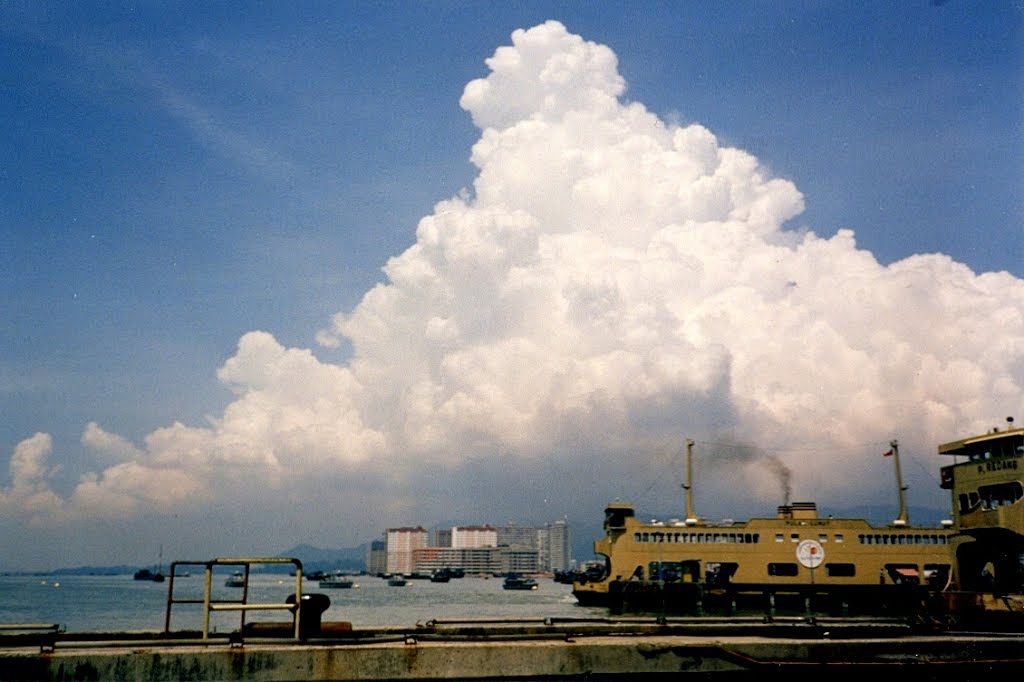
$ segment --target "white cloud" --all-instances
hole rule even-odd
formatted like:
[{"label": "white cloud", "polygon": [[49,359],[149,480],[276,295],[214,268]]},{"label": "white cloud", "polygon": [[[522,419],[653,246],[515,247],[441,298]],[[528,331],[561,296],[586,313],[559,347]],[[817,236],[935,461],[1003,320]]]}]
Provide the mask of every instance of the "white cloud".
[{"label": "white cloud", "polygon": [[[418,225],[415,244],[386,263],[387,281],[370,290],[354,310],[340,314],[316,339],[330,348],[350,341],[354,354],[345,366],[322,362],[306,349],[284,347],[266,332],[249,332],[217,375],[237,397],[204,428],[176,424],[150,433],[142,450],[90,423],[82,441],[119,463],[83,480],[68,501],[79,512],[116,509],[120,513],[206,502],[238,491],[290,490],[328,473],[380,491],[382,509],[407,495],[406,478],[441,466],[453,478],[465,462],[522,462],[524,476],[537,474],[528,464],[569,450],[580,471],[600,482],[621,474],[623,461],[647,462],[687,435],[759,443],[771,451],[770,467],[744,467],[734,479],[765,499],[777,494],[777,480],[767,471],[789,466],[796,494],[864,494],[864,460],[832,455],[900,437],[931,453],[936,442],[992,426],[988,420],[1024,409],[1024,282],[1006,273],[976,274],[945,255],[920,255],[886,266],[858,247],[849,229],[830,237],[785,228],[803,209],[803,197],[792,183],[772,176],[747,152],[722,146],[707,127],[667,124],[638,104],[621,102],[625,86],[612,51],[570,34],[556,22],[513,34],[513,41],[487,61],[492,73],[467,85],[461,103],[482,131],[471,157],[479,169],[472,193],[440,202]],[[5,501],[30,492],[44,496],[46,442],[35,440],[16,451]],[[366,514],[366,497],[347,511]]]},{"label": "white cloud", "polygon": [[83,445],[113,462],[121,462],[139,459],[144,456],[144,451],[139,448],[122,436],[105,431],[96,422],[90,422],[83,433],[81,441]]},{"label": "white cloud", "polygon": [[16,447],[10,461],[9,472],[9,485],[0,491],[0,511],[9,518],[26,518],[34,525],[60,516],[63,506],[63,500],[51,490],[50,481],[59,468],[49,466],[48,461],[53,449],[52,436],[44,433],[38,433],[19,443]]}]

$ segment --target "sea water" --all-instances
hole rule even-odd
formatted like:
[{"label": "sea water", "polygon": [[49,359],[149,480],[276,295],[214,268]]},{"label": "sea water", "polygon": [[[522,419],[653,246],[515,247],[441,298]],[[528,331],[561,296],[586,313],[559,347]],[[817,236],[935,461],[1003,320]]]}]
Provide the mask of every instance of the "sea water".
[{"label": "sea water", "polygon": [[[580,618],[606,616],[606,609],[578,606],[570,586],[540,577],[537,591],[504,590],[501,578],[468,577],[438,584],[427,580],[409,580],[406,586],[392,586],[378,576],[354,575],[355,587],[348,589],[320,589],[316,581],[303,580],[302,594],[321,593],[331,599],[322,621],[350,621],[354,627],[411,626],[431,620]],[[169,581],[161,583],[135,580],[132,575],[110,576],[0,576],[0,624],[56,624],[71,632],[145,631],[163,631],[167,609]],[[284,603],[296,590],[296,578],[286,575],[252,573],[249,580],[248,603]],[[175,604],[171,608],[171,631],[202,629],[202,604]],[[204,578],[202,571],[189,577],[175,576],[174,598],[203,600]],[[211,613],[211,632],[231,632],[241,625],[240,611]],[[215,574],[211,592],[213,600],[239,600],[243,590],[224,586],[225,576]],[[248,611],[245,622],[290,620],[291,614],[286,611]]]}]

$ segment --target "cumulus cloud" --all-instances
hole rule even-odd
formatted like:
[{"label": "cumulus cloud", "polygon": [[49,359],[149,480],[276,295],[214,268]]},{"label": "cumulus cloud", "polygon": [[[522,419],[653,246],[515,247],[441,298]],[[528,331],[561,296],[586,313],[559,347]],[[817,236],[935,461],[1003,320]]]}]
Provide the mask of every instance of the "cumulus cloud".
[{"label": "cumulus cloud", "polygon": [[[482,132],[470,155],[479,172],[471,190],[441,202],[417,226],[415,243],[384,266],[385,279],[316,336],[325,347],[349,342],[353,355],[344,365],[322,362],[308,349],[283,347],[269,332],[249,332],[217,375],[236,395],[221,415],[200,428],[177,424],[150,433],[141,449],[91,423],[82,441],[117,464],[82,479],[67,504],[95,514],[114,498],[117,512],[208,501],[235,487],[286,490],[335,471],[361,489],[358,514],[377,485],[388,507],[408,493],[408,477],[439,469],[454,477],[464,467],[516,476],[496,461],[530,464],[559,453],[596,481],[621,475],[624,461],[642,465],[688,435],[767,446],[766,460],[736,472],[753,495],[776,500],[782,471],[786,494],[862,492],[864,461],[833,453],[868,450],[896,435],[931,453],[937,442],[991,426],[990,420],[1024,408],[1024,282],[1006,273],[974,273],[945,254],[918,255],[886,266],[858,247],[852,229],[825,236],[789,225],[804,209],[804,198],[792,182],[773,176],[748,152],[722,145],[708,127],[665,122],[640,103],[624,101],[625,84],[612,51],[550,22],[515,34],[486,62],[491,73],[466,85],[460,103]],[[49,442],[37,437],[17,447],[5,500],[49,494],[43,483]]]},{"label": "cumulus cloud", "polygon": [[48,460],[53,450],[53,442],[50,434],[39,433],[22,441],[16,447],[10,461],[9,472],[9,485],[0,491],[0,508],[7,517],[28,518],[33,524],[59,517],[63,507],[63,500],[51,490],[50,481],[59,468],[48,465]]}]

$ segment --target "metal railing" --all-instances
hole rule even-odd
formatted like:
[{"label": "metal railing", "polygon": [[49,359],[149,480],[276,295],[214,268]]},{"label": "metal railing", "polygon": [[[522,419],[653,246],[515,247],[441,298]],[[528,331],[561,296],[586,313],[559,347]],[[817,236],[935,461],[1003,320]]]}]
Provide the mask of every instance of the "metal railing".
[{"label": "metal railing", "polygon": [[[209,640],[210,616],[211,612],[230,611],[240,611],[240,632],[244,631],[247,612],[253,610],[287,610],[293,613],[294,639],[300,640],[300,630],[302,595],[302,565],[300,559],[279,557],[235,557],[233,558],[219,558],[203,561],[176,561],[171,563],[169,568],[167,606],[165,618],[165,635],[170,633],[172,605],[177,604],[203,604],[203,620],[202,639]],[[295,566],[295,580],[294,603],[248,603],[250,569],[253,564],[291,564]],[[213,569],[217,566],[229,566],[242,567],[243,577],[241,599],[213,599]],[[186,598],[177,600],[174,596],[174,587],[177,569],[182,566],[204,566],[204,583],[203,599]]]}]

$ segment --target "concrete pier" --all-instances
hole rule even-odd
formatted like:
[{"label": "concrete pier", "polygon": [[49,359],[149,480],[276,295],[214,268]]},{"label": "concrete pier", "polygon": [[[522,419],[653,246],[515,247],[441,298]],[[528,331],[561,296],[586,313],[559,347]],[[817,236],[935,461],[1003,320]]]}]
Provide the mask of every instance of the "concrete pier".
[{"label": "concrete pier", "polygon": [[118,640],[111,635],[82,637],[65,634],[56,642],[0,642],[0,680],[244,680],[273,682],[303,680],[533,680],[653,678],[687,676],[761,680],[797,674],[895,673],[905,680],[944,679],[971,680],[1024,672],[1024,635],[999,633],[914,633],[899,625],[827,624],[692,623],[676,625],[508,627],[477,626],[441,627],[429,625],[406,629],[354,630],[345,637],[298,642],[271,638],[171,639],[153,634]]}]

